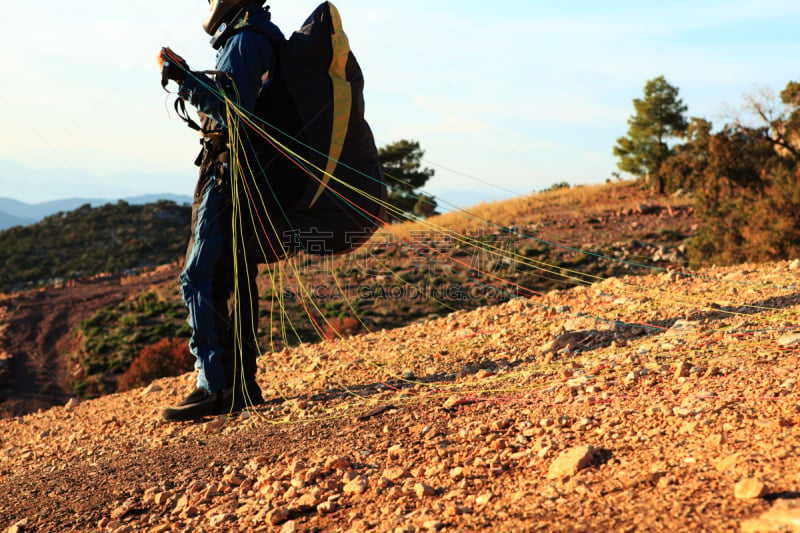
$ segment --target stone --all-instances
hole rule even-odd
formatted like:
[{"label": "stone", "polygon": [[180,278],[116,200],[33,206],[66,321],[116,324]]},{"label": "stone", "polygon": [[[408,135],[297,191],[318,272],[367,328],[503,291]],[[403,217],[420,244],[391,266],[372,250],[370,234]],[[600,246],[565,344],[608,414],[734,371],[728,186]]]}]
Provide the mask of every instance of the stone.
[{"label": "stone", "polygon": [[682,377],[685,378],[690,377],[691,373],[692,364],[686,361],[681,361],[676,365],[676,369],[674,373],[674,380]]},{"label": "stone", "polygon": [[313,467],[304,472],[303,480],[307,483],[312,483],[323,476],[323,472],[321,468],[317,467]]},{"label": "stone", "polygon": [[296,533],[298,530],[298,526],[296,521],[295,520],[292,520],[285,522],[282,528],[281,529],[281,533]]},{"label": "stone", "polygon": [[723,433],[715,433],[710,435],[706,439],[706,443],[710,446],[714,447],[718,447],[727,442],[727,439]]},{"label": "stone", "polygon": [[443,526],[444,525],[441,521],[437,520],[430,520],[423,523],[423,527],[429,531],[436,531],[440,530]]},{"label": "stone", "polygon": [[718,472],[722,473],[731,468],[736,464],[739,458],[740,454],[738,453],[734,453],[720,459],[715,462],[715,466]]},{"label": "stone", "polygon": [[152,383],[142,390],[141,395],[144,396],[150,395],[163,390],[161,386],[156,383]]},{"label": "stone", "polygon": [[387,451],[387,455],[392,459],[399,459],[403,455],[404,451],[402,446],[398,445],[394,445],[389,447]]},{"label": "stone", "polygon": [[471,514],[472,510],[470,507],[458,504],[454,502],[450,501],[445,503],[445,513],[450,516],[456,516],[464,514]]},{"label": "stone", "polygon": [[769,510],[761,514],[759,517],[743,521],[741,524],[741,529],[742,533],[795,532],[800,531],[800,505],[797,501],[778,499]]},{"label": "stone", "polygon": [[784,335],[779,338],[777,342],[779,346],[784,347],[796,346],[796,345],[800,344],[800,333],[793,333]]},{"label": "stone", "polygon": [[443,410],[449,410],[462,405],[467,405],[475,402],[475,398],[471,398],[461,395],[453,395],[446,400],[442,406]]},{"label": "stone", "polygon": [[67,411],[71,411],[75,409],[79,404],[80,406],[80,400],[76,398],[70,398],[65,405],[64,408]]},{"label": "stone", "polygon": [[475,502],[476,506],[481,507],[485,507],[489,502],[492,498],[492,494],[490,493],[485,493],[478,495],[475,500]]},{"label": "stone", "polygon": [[291,507],[292,507],[301,512],[304,513],[314,508],[322,502],[311,493],[307,493],[300,496]]},{"label": "stone", "polygon": [[286,522],[289,516],[289,510],[286,505],[282,505],[270,511],[266,516],[266,520],[270,525],[276,526]]},{"label": "stone", "polygon": [[382,476],[390,481],[396,482],[411,475],[410,474],[409,471],[401,467],[390,467],[392,468],[385,469]]},{"label": "stone", "polygon": [[317,507],[317,512],[321,515],[325,515],[330,514],[336,511],[337,506],[336,502],[332,501],[327,501],[320,503]]},{"label": "stone", "polygon": [[165,506],[172,496],[172,492],[168,491],[163,491],[158,493],[154,497],[154,503],[158,506]]},{"label": "stone", "polygon": [[435,490],[427,484],[421,482],[414,485],[414,491],[418,498],[421,499],[435,495]]},{"label": "stone", "polygon": [[750,478],[739,481],[734,488],[734,494],[737,499],[756,499],[760,498],[766,494],[766,485],[762,482],[756,479]]},{"label": "stone", "polygon": [[590,466],[596,458],[598,451],[594,446],[579,446],[566,450],[558,455],[551,465],[547,475],[547,479],[560,479],[574,475],[579,471]]},{"label": "stone", "polygon": [[343,487],[343,492],[347,494],[362,494],[366,491],[368,484],[367,478],[363,476],[358,476]]},{"label": "stone", "polygon": [[28,518],[23,519],[18,521],[8,528],[8,533],[24,533],[28,525]]},{"label": "stone", "polygon": [[344,470],[348,469],[352,466],[352,462],[349,457],[343,456],[332,456],[327,459],[324,466],[325,470]]},{"label": "stone", "polygon": [[452,479],[457,481],[458,480],[462,479],[464,476],[464,471],[463,467],[455,467],[450,470],[449,474],[451,478]]},{"label": "stone", "polygon": [[664,337],[678,337],[697,332],[700,327],[700,323],[696,321],[686,320],[677,320],[670,329],[665,332]]},{"label": "stone", "polygon": [[209,521],[209,525],[214,529],[219,530],[223,528],[223,524],[236,520],[236,515],[229,513],[223,513],[211,517]]},{"label": "stone", "polygon": [[124,517],[134,506],[134,502],[129,499],[120,505],[115,508],[111,511],[110,516],[112,520],[118,520]]}]

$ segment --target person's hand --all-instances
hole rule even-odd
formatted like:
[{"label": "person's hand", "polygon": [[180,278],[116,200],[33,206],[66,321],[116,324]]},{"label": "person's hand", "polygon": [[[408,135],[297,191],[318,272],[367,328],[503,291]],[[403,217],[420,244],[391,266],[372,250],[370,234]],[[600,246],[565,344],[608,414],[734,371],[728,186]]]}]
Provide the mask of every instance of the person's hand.
[{"label": "person's hand", "polygon": [[162,87],[166,87],[169,80],[174,80],[179,84],[183,82],[189,69],[187,64],[184,59],[174,52],[169,48],[165,47],[161,49],[158,58],[158,62],[161,73],[161,78]]}]

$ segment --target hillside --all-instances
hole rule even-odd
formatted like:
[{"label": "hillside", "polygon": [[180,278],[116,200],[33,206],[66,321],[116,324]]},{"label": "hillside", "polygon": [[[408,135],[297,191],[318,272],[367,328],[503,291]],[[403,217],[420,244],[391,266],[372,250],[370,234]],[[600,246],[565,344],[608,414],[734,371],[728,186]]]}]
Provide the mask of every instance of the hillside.
[{"label": "hillside", "polygon": [[[683,247],[696,227],[689,198],[654,197],[630,183],[557,190],[519,199],[475,206],[468,215],[449,214],[412,224],[391,225],[356,253],[323,261],[304,256],[283,265],[280,271],[263,270],[258,282],[262,306],[258,333],[264,350],[273,351],[337,335],[395,328],[420,320],[506,301],[517,296],[530,297],[566,287],[589,284],[610,276],[657,271],[683,265]],[[48,399],[58,405],[69,395],[96,396],[116,390],[116,377],[127,368],[142,349],[165,337],[187,338],[186,313],[180,301],[177,284],[179,264],[160,266],[158,278],[113,275],[9,297],[0,307],[16,310],[4,321],[10,325],[0,345],[16,358],[0,371],[0,391],[7,382],[6,402],[0,403],[0,413],[20,415],[45,406]],[[11,377],[12,366],[35,378],[35,383],[47,385],[48,395],[29,387],[32,382]],[[143,242],[147,242],[151,223],[139,224]],[[42,309],[56,319],[42,323]],[[107,232],[121,231],[109,223]],[[182,238],[176,238],[176,245],[185,246]]]},{"label": "hillside", "polygon": [[48,284],[60,284],[78,278],[86,278],[103,273],[118,273],[169,263],[181,258],[185,250],[191,213],[191,207],[164,200],[146,205],[132,205],[123,201],[92,208],[88,203],[73,211],[56,213],[35,224],[7,229],[0,233],[0,292],[16,291]]},{"label": "hillside", "polygon": [[620,277],[421,322],[404,327],[263,354],[258,377],[270,403],[248,412],[203,423],[169,424],[158,421],[159,409],[182,398],[192,386],[192,376],[164,378],[148,387],[0,421],[0,527],[15,531],[411,531],[797,531],[800,520],[800,399],[797,387],[800,261]]}]

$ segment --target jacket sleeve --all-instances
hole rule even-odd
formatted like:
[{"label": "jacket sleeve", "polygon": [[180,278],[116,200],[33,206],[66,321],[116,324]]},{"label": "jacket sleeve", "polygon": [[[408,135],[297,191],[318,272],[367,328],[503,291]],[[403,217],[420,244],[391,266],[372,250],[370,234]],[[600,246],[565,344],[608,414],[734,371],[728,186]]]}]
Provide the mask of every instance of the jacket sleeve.
[{"label": "jacket sleeve", "polygon": [[204,74],[193,72],[186,77],[180,88],[180,96],[186,99],[199,111],[212,117],[217,123],[227,125],[224,95],[246,112],[254,113],[257,97],[261,88],[267,84],[275,61],[274,50],[267,38],[258,33],[246,30],[232,36],[220,51],[217,59],[216,70],[230,74],[229,80],[219,75],[216,82]]}]

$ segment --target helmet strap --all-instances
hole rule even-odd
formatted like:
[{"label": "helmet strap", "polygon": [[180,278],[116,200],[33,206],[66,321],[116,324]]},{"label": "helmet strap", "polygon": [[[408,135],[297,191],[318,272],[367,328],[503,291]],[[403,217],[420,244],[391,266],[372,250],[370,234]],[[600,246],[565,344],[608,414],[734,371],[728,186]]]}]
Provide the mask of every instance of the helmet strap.
[{"label": "helmet strap", "polygon": [[233,16],[228,17],[228,21],[223,21],[210,41],[211,46],[216,50],[220,48],[228,38],[231,35],[240,29],[239,19],[246,10],[247,6],[246,4],[233,14]]}]

